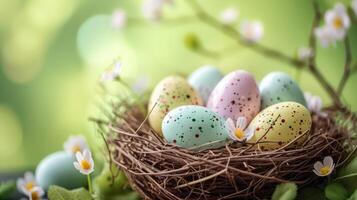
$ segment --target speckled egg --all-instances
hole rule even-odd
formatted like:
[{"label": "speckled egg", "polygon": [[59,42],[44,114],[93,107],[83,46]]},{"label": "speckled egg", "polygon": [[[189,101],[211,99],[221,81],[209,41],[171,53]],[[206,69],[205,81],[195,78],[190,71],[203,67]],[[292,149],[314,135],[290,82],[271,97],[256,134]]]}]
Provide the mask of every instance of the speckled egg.
[{"label": "speckled egg", "polygon": [[216,113],[211,111],[204,107],[200,106],[192,105],[186,106],[181,106],[169,112],[165,117],[162,123],[162,128],[164,137],[168,143],[172,143],[185,148],[192,148],[196,150],[209,149],[216,148],[224,146],[226,141],[228,137],[228,131],[225,124],[225,119],[220,116]]},{"label": "speckled egg", "polygon": [[152,111],[148,118],[150,124],[157,134],[162,135],[161,124],[163,119],[168,112],[173,109],[179,106],[186,105],[202,105],[202,99],[198,94],[188,83],[185,79],[179,76],[168,76],[159,82],[152,93],[148,106],[148,110]]},{"label": "speckled egg", "polygon": [[[249,125],[249,129],[250,128],[256,129],[253,138],[249,142],[253,143],[257,141],[262,138],[259,142],[258,146],[263,150],[271,150],[279,148],[291,142],[293,143],[288,147],[294,147],[297,145],[301,145],[306,139],[309,133],[311,126],[312,122],[310,113],[306,107],[298,103],[294,102],[282,102],[268,107],[260,112],[252,121]],[[292,141],[296,139],[297,140],[293,142]]]},{"label": "speckled egg", "polygon": [[297,102],[305,106],[306,106],[306,102],[302,91],[296,82],[287,74],[283,72],[271,72],[263,78],[259,85],[260,93],[262,101],[262,108],[265,108],[274,104],[287,101],[292,101]]},{"label": "speckled egg", "polygon": [[202,98],[204,103],[206,104],[209,97],[209,96],[214,88],[223,77],[223,75],[216,67],[208,65],[201,67],[192,73],[190,75],[188,79],[189,84],[197,91]]},{"label": "speckled egg", "polygon": [[68,189],[72,189],[86,186],[87,181],[86,180],[86,176],[81,174],[74,166],[73,163],[75,161],[75,157],[73,154],[66,152],[62,151],[60,152],[56,152],[47,156],[47,157],[43,159],[37,167],[36,172],[36,181],[43,189],[47,190],[50,185],[57,185]]},{"label": "speckled egg", "polygon": [[247,118],[249,123],[260,110],[260,96],[258,87],[254,78],[251,74],[245,71],[241,70],[237,70],[226,75],[217,85],[212,92],[209,98],[207,105],[208,108],[218,113],[225,118],[230,118],[235,121],[237,118],[242,116]]}]

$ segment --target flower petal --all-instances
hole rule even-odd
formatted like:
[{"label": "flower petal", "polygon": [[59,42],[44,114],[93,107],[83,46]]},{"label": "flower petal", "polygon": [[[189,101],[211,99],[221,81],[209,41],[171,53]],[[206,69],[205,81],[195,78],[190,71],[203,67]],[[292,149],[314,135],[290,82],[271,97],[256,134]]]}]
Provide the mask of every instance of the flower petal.
[{"label": "flower petal", "polygon": [[229,117],[226,121],[226,125],[228,129],[230,132],[234,132],[236,128],[232,119],[230,118]]},{"label": "flower petal", "polygon": [[238,117],[237,120],[236,124],[236,128],[239,128],[243,130],[245,129],[247,125],[247,121],[246,117]]},{"label": "flower petal", "polygon": [[320,171],[320,170],[323,166],[323,164],[319,161],[317,161],[314,165],[314,169],[318,171]]},{"label": "flower petal", "polygon": [[319,171],[318,171],[314,169],[312,171],[318,176],[322,176]]},{"label": "flower petal", "polygon": [[32,172],[25,172],[24,177],[25,181],[27,182],[34,181],[35,180],[34,176]]},{"label": "flower petal", "polygon": [[85,160],[90,161],[92,158],[91,153],[89,149],[84,149],[83,154]]},{"label": "flower petal", "polygon": [[333,158],[330,156],[326,156],[323,161],[323,165],[326,166],[332,167],[334,165]]},{"label": "flower petal", "polygon": [[84,159],[82,153],[78,151],[76,154],[76,158],[78,162],[82,161]]},{"label": "flower petal", "polygon": [[77,162],[73,162],[74,167],[78,170],[81,170],[80,164]]},{"label": "flower petal", "polygon": [[254,135],[255,131],[255,127],[248,127],[245,131],[245,138],[248,142]]}]

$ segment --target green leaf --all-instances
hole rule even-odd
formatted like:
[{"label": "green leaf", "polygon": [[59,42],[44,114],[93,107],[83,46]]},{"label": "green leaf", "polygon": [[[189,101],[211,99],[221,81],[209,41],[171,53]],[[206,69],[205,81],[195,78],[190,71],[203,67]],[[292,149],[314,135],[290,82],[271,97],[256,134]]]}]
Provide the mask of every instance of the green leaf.
[{"label": "green leaf", "polygon": [[278,185],[277,185],[274,192],[272,196],[272,200],[293,200],[296,198],[297,194],[297,187],[295,183],[282,183]]},{"label": "green leaf", "polygon": [[86,189],[82,188],[72,190],[68,190],[64,188],[57,186],[53,185],[55,186],[50,186],[48,193],[49,200],[93,200],[92,196],[90,194]]},{"label": "green leaf", "polygon": [[298,198],[296,199],[307,200],[324,200],[325,198],[324,192],[318,188],[314,187],[306,187],[308,188],[304,188],[298,191]]},{"label": "green leaf", "polygon": [[7,197],[13,193],[16,189],[16,182],[12,180],[11,181],[7,181],[7,182],[0,183],[0,199],[8,199]]},{"label": "green leaf", "polygon": [[357,189],[356,189],[353,194],[352,194],[348,200],[357,200]]},{"label": "green leaf", "polygon": [[327,199],[332,200],[344,200],[348,199],[348,191],[344,188],[342,184],[338,183],[332,183],[327,186],[326,185],[325,191],[325,195]]}]

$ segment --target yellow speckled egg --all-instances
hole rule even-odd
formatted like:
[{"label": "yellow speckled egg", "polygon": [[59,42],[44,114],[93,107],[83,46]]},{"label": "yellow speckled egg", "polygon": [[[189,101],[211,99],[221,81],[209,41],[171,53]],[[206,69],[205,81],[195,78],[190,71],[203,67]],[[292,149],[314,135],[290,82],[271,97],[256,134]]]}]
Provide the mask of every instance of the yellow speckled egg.
[{"label": "yellow speckled egg", "polygon": [[302,144],[306,140],[310,130],[312,122],[310,113],[307,108],[300,104],[295,102],[284,102],[272,105],[261,111],[252,121],[249,126],[250,128],[254,128],[255,130],[254,136],[252,138],[249,142],[253,143],[257,141],[261,138],[258,145],[262,150],[270,150],[277,149],[284,146],[288,144],[289,148],[295,147]]},{"label": "yellow speckled egg", "polygon": [[149,113],[152,109],[152,113],[150,114],[148,119],[151,126],[158,134],[162,136],[161,124],[163,119],[168,112],[177,107],[184,105],[202,105],[203,103],[201,98],[198,94],[189,84],[183,77],[178,76],[174,75],[175,76],[169,76],[160,81],[157,85],[152,93],[148,106]]}]

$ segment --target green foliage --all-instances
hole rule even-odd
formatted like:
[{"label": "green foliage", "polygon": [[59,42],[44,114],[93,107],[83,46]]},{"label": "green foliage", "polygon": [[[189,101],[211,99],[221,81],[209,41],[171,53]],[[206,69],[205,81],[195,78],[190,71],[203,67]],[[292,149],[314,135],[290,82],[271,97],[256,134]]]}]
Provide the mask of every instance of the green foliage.
[{"label": "green foliage", "polygon": [[327,185],[325,189],[325,195],[327,199],[332,200],[346,200],[348,197],[348,191],[344,188],[342,184],[338,183],[332,183],[328,185]]},{"label": "green foliage", "polygon": [[297,185],[294,183],[282,183],[278,185],[277,185],[274,192],[272,196],[272,200],[293,200],[296,198],[297,194]]},{"label": "green foliage", "polygon": [[318,188],[314,187],[306,187],[308,188],[304,188],[300,190],[299,189],[298,198],[296,199],[303,200],[324,200],[325,198],[324,192]]},{"label": "green foliage", "polygon": [[357,189],[356,189],[353,194],[352,194],[348,200],[357,200]]},{"label": "green foliage", "polygon": [[[357,172],[357,156],[353,158],[352,161],[338,171],[338,175],[337,179],[339,179],[338,181],[343,184],[348,191],[352,193],[357,187],[357,176],[345,177],[349,175],[356,174]],[[346,178],[341,178],[344,177]]]},{"label": "green foliage", "polygon": [[50,186],[49,190],[48,191],[48,196],[49,200],[93,200],[93,198],[89,192],[86,189],[82,188],[72,190],[68,190],[64,188],[57,186],[53,185],[55,186]]},{"label": "green foliage", "polygon": [[9,195],[11,195],[16,189],[16,182],[11,180],[12,181],[8,181],[6,182],[0,183],[0,200],[5,199],[7,199]]}]

